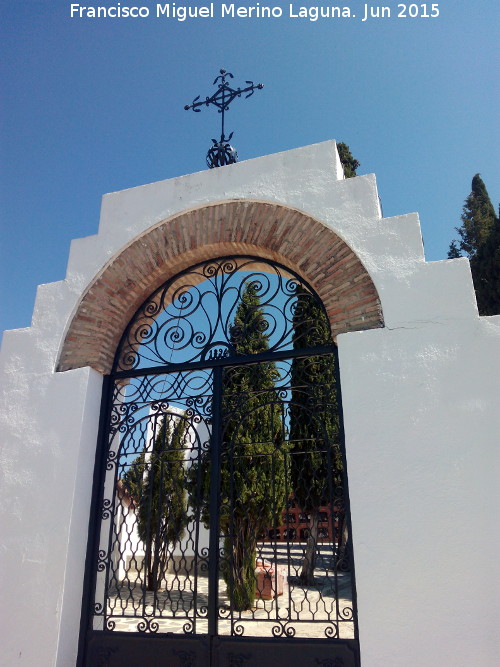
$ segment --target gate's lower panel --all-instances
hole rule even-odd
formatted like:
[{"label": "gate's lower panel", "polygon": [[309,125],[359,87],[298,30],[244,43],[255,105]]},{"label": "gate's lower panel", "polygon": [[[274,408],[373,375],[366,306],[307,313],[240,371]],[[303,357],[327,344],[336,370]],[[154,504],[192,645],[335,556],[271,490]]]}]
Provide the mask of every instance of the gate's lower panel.
[{"label": "gate's lower panel", "polygon": [[213,639],[212,658],[211,667],[275,667],[283,665],[290,667],[359,667],[360,663],[359,654],[359,648],[357,640],[306,640],[275,638],[265,639],[221,637]]},{"label": "gate's lower panel", "polygon": [[148,634],[144,635],[115,632],[111,633],[99,632],[91,632],[87,647],[84,667],[210,667],[210,642],[208,636],[172,636]]},{"label": "gate's lower panel", "polygon": [[280,665],[307,667],[359,667],[360,663],[358,641],[354,640],[305,640],[274,638],[265,639],[249,638],[217,637],[212,640],[207,636],[171,636],[164,635],[92,632],[88,642],[86,654],[85,667],[273,667]]}]

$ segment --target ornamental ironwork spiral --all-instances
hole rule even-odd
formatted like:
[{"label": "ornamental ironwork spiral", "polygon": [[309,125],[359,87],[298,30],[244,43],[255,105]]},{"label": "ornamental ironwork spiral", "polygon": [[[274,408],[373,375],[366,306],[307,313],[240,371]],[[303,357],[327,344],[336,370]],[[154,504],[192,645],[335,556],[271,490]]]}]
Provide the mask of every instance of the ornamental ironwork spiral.
[{"label": "ornamental ironwork spiral", "polygon": [[[245,337],[248,328],[254,325],[252,319],[257,311],[263,314],[258,323],[267,341],[267,352],[274,352],[318,345],[331,344],[331,335],[324,307],[316,294],[291,270],[259,258],[242,256],[212,260],[198,265],[168,281],[153,293],[140,308],[128,326],[118,349],[113,371],[126,372],[144,368],[188,363],[203,360],[230,359],[237,356],[238,341]],[[252,290],[256,305],[248,312],[247,321],[234,322],[235,313],[244,291]],[[321,320],[311,318],[311,304],[316,304]]]}]

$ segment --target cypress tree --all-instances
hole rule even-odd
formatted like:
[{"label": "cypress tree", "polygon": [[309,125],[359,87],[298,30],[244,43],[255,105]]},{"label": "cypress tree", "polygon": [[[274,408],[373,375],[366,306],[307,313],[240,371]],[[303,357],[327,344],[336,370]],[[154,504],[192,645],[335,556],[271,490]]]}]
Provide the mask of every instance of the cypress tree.
[{"label": "cypress tree", "polygon": [[500,314],[500,255],[499,222],[484,183],[478,173],[472,179],[471,192],[465,201],[461,217],[462,225],[456,228],[460,238],[451,242],[447,258],[461,257],[463,253],[469,258],[479,312],[482,315]]},{"label": "cypress tree", "polygon": [[[285,452],[283,446],[282,424],[279,409],[280,401],[276,394],[275,383],[279,375],[274,363],[263,363],[228,367],[224,370],[222,406],[222,439],[220,459],[220,530],[225,539],[220,569],[227,586],[228,595],[233,609],[239,611],[250,609],[254,604],[257,583],[255,574],[257,541],[264,531],[280,517],[285,504]],[[243,290],[230,331],[230,341],[238,355],[251,355],[266,351],[269,346],[265,331],[268,326],[253,284],[248,282]],[[210,495],[210,453],[206,452],[200,461],[204,503],[202,514],[204,523],[208,528],[210,520],[208,502]],[[190,470],[191,490],[198,474],[194,464]]]},{"label": "cypress tree", "polygon": [[476,174],[472,180],[471,192],[465,201],[461,217],[462,225],[455,228],[461,238],[457,241],[453,241],[449,248],[452,252],[452,246],[456,247],[470,259],[474,257],[480,248],[485,242],[489,235],[494,225],[495,219],[495,211],[490,199],[484,183],[479,174]]},{"label": "cypress tree", "polygon": [[493,315],[500,314],[500,218],[496,217],[488,236],[484,243],[479,247],[475,256],[470,260],[472,273],[475,287],[478,308],[480,315]]},{"label": "cypress tree", "polygon": [[345,178],[350,178],[357,176],[356,171],[360,164],[352,155],[349,146],[342,142],[337,144],[337,148],[342,166],[343,164]]},{"label": "cypress tree", "polygon": [[136,505],[137,530],[139,537],[144,544],[147,590],[154,591],[158,590],[166,570],[169,545],[174,545],[182,539],[187,521],[187,508],[185,464],[184,459],[185,421],[182,417],[167,414],[163,419],[152,448],[147,447],[133,462],[124,476],[124,483]]},{"label": "cypress tree", "polygon": [[[331,516],[341,507],[334,508],[332,504],[341,505],[342,485],[342,462],[339,439],[339,422],[336,384],[335,361],[332,355],[293,359],[292,365],[292,398],[290,410],[291,475],[294,498],[303,514],[307,515],[309,524],[307,545],[299,579],[306,585],[313,585],[320,518],[320,506],[330,504]],[[329,325],[321,306],[314,297],[303,289],[299,287],[298,298],[293,320],[295,348],[304,348],[331,343],[331,335]]]},{"label": "cypress tree", "polygon": [[460,250],[455,239],[450,244],[448,253],[448,257],[449,259],[453,259],[461,257]]}]

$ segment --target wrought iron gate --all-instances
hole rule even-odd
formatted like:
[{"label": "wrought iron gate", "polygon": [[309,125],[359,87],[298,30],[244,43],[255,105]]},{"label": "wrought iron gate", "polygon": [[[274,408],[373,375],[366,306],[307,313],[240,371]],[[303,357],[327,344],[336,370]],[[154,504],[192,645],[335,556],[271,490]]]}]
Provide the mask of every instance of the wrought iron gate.
[{"label": "wrought iron gate", "polygon": [[167,282],[146,301],[133,318],[122,339],[104,391],[100,442],[96,465],[79,658],[79,665],[265,666],[277,663],[347,667],[359,665],[354,573],[336,352],[322,303],[312,289],[288,268],[255,257],[229,257],[205,262]]}]

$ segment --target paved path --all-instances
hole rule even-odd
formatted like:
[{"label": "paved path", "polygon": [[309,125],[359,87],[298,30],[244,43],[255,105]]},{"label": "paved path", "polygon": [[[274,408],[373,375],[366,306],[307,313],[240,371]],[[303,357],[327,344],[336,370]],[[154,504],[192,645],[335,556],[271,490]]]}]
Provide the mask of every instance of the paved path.
[{"label": "paved path", "polygon": [[[350,639],[355,635],[351,615],[351,585],[349,573],[339,574],[337,580],[337,596],[335,592],[335,577],[326,569],[317,569],[315,573],[315,586],[302,586],[292,576],[290,583],[285,582],[283,594],[272,600],[257,599],[254,609],[243,612],[235,612],[232,619],[225,583],[219,579],[218,635],[243,634],[247,636],[277,636],[293,633],[298,637],[314,637],[337,636]],[[115,630],[133,632],[146,629],[145,623],[150,622],[152,631],[180,633],[192,631],[196,606],[196,634],[208,634],[207,608],[208,600],[208,580],[206,576],[193,577],[170,574],[166,578],[164,589],[156,594],[149,592],[144,593],[139,586],[125,582],[108,600],[108,618]]]}]

